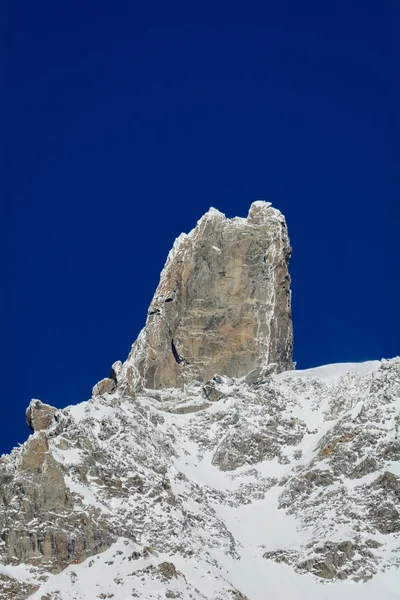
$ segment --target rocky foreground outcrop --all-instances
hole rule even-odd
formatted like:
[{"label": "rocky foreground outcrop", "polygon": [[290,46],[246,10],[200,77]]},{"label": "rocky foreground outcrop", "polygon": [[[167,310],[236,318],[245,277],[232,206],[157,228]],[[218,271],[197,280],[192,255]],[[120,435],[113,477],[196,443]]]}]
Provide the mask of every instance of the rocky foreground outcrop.
[{"label": "rocky foreground outcrop", "polygon": [[257,201],[252,204],[247,218],[229,218],[213,208],[203,216],[188,235],[182,234],[175,242],[160,277],[160,281],[149,309],[145,327],[134,344],[123,370],[124,380],[133,390],[141,386],[152,389],[178,387],[193,380],[205,382],[216,374],[237,377],[244,375],[254,369],[275,363],[278,371],[291,369],[293,342],[288,264],[291,252],[285,219],[281,213],[267,202]]}]

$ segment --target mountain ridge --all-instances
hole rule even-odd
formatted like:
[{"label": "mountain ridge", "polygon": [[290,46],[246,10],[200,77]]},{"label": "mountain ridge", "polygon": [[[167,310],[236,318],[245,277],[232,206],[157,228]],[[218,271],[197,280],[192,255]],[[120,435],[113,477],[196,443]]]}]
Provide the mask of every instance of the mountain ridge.
[{"label": "mountain ridge", "polygon": [[[395,421],[400,409],[400,358],[364,365],[348,373],[345,366],[326,367],[324,376],[295,371],[270,375],[249,385],[242,379],[219,378],[214,384],[221,397],[215,402],[208,401],[201,384],[194,383],[185,390],[144,391],[134,401],[116,391],[59,411],[49,428],[37,432],[1,464],[4,490],[4,473],[14,473],[11,491],[30,475],[32,487],[39,478],[43,490],[56,461],[66,486],[55,489],[52,475],[45,521],[28,520],[29,541],[36,539],[36,548],[25,546],[25,577],[35,585],[48,578],[31,598],[36,600],[47,594],[53,599],[111,597],[124,599],[136,590],[139,598],[163,598],[168,591],[190,598],[279,598],[289,584],[275,582],[270,595],[256,592],[245,576],[249,569],[263,591],[273,574],[298,586],[298,577],[306,578],[307,597],[322,593],[318,580],[373,581],[388,572],[388,582],[398,570],[399,516],[396,512],[399,478],[398,462],[400,447]],[[350,590],[353,598],[367,597],[372,584],[360,583],[355,587],[342,582],[321,588],[327,599]],[[96,560],[110,573],[97,590],[83,583]],[[18,572],[16,557],[1,571],[9,577]],[[174,577],[164,580],[158,569],[165,561],[168,565]],[[200,586],[202,577],[195,576],[196,567],[213,575]],[[22,530],[17,520],[15,540],[23,547]],[[71,573],[76,574],[73,596],[69,595]],[[119,556],[119,571],[114,573],[111,563]],[[383,402],[386,409],[384,426],[379,410]],[[14,497],[8,501],[8,512],[18,500]],[[264,562],[257,576],[253,565]],[[40,471],[35,460],[42,454]]]},{"label": "mountain ridge", "polygon": [[191,598],[195,600],[300,600],[335,599],[374,600],[379,594],[390,600],[400,597],[400,358],[362,363],[340,363],[299,371],[293,370],[289,261],[291,250],[284,217],[268,203],[259,200],[251,205],[248,218],[228,218],[211,208],[189,234],[182,234],[173,246],[161,276],[145,326],[125,363],[115,362],[108,377],[95,384],[91,399],[60,410],[32,399],[25,416],[32,433],[26,442],[0,458],[0,594],[6,600],[62,600]]}]

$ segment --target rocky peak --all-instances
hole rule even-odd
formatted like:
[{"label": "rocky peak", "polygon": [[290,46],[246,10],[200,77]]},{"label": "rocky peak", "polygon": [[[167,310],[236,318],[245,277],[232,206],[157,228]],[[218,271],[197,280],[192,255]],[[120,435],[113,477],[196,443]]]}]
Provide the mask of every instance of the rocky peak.
[{"label": "rocky peak", "polygon": [[193,380],[205,382],[216,374],[239,378],[252,370],[275,362],[278,371],[291,369],[293,344],[288,263],[291,252],[285,219],[280,212],[264,201],[256,201],[251,206],[247,218],[228,218],[213,207],[204,215],[190,233],[180,235],[175,242],[160,277],[160,281],[148,311],[147,321],[123,367],[123,379],[131,391],[143,387],[151,389],[178,387]]},{"label": "rocky peak", "polygon": [[211,208],[188,235],[182,234],[175,242],[163,270],[145,326],[125,363],[114,362],[109,375],[95,386],[90,400],[60,410],[33,399],[25,414],[32,433],[26,442],[0,458],[0,599],[81,600],[89,598],[191,598],[195,600],[258,600],[265,597],[301,600],[314,598],[364,600],[398,600],[400,555],[400,358],[356,364],[344,363],[300,371],[292,370],[292,332],[288,267],[290,248],[284,217],[268,203],[256,201],[245,218],[229,218]]},{"label": "rocky peak", "polygon": [[26,421],[31,431],[35,432],[47,429],[53,422],[55,413],[58,412],[56,408],[49,405],[43,403],[39,400],[33,399],[30,403],[26,411]]}]

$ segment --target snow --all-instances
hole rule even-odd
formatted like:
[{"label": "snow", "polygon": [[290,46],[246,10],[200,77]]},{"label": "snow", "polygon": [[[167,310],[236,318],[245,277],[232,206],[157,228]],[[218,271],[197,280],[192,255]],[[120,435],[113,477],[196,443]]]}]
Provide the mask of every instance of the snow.
[{"label": "snow", "polygon": [[[63,600],[92,600],[112,594],[113,600],[126,600],[133,597],[147,599],[165,598],[166,590],[181,594],[179,598],[197,600],[217,597],[223,590],[228,579],[251,600],[337,600],[338,596],[343,600],[399,600],[399,578],[395,571],[390,570],[363,584],[351,582],[329,583],[319,583],[316,578],[299,575],[286,565],[264,560],[261,555],[248,550],[243,551],[241,560],[235,561],[224,555],[216,555],[221,566],[219,569],[196,559],[183,559],[179,556],[168,557],[162,554],[129,562],[127,558],[138,546],[122,537],[107,551],[91,558],[78,565],[72,565],[59,574],[52,575],[29,600],[41,600],[45,594],[58,591],[59,597]],[[148,577],[145,569],[151,566],[156,567],[166,560],[172,560],[181,575],[166,582]]]},{"label": "snow", "polygon": [[100,509],[102,513],[111,514],[110,509],[106,505],[101,502],[99,502],[95,495],[88,485],[86,486],[74,480],[69,476],[65,476],[64,479],[67,487],[71,492],[80,496],[84,504]]},{"label": "snow", "polygon": [[350,373],[355,373],[361,375],[374,372],[378,370],[381,364],[377,359],[373,361],[369,361],[357,363],[336,363],[308,369],[304,370],[300,370],[288,371],[281,374],[277,377],[313,377],[321,379],[326,379],[335,380],[340,379],[344,375]]},{"label": "snow", "polygon": [[253,202],[251,206],[254,206],[258,208],[268,208],[272,206],[272,204],[273,203],[262,200],[257,200]]},{"label": "snow", "polygon": [[387,467],[387,471],[388,470],[399,477],[400,477],[400,462],[390,462]]},{"label": "snow", "polygon": [[204,216],[218,217],[222,217],[225,218],[225,214],[213,207],[209,207],[211,208],[206,212]]},{"label": "snow", "polygon": [[317,578],[309,577],[293,572],[291,568],[285,565],[268,562],[248,551],[243,553],[242,560],[234,563],[224,557],[219,558],[225,564],[231,581],[252,600],[337,600],[338,596],[342,600],[376,600],[380,598],[387,600],[399,600],[399,577],[393,577],[393,572],[387,577],[382,577],[378,585],[374,579],[363,584],[357,584],[353,582],[327,583],[318,582]]},{"label": "snow", "polygon": [[[201,406],[206,403],[199,386],[188,386],[183,390],[159,391],[162,401],[156,400],[145,390],[133,400],[126,398],[99,398],[63,410],[69,426],[60,435],[78,443],[63,451],[57,444],[58,437],[52,438],[50,446],[54,457],[67,472],[64,479],[76,502],[75,510],[100,511],[102,519],[115,523],[118,531],[126,529],[136,542],[122,536],[107,550],[48,578],[31,598],[37,600],[58,590],[57,600],[92,600],[112,594],[112,600],[125,600],[132,597],[148,600],[175,596],[195,600],[232,600],[229,590],[237,588],[251,600],[338,600],[400,600],[400,576],[393,566],[400,547],[398,534],[383,535],[366,522],[363,498],[377,478],[387,469],[400,477],[399,463],[389,459],[373,472],[359,478],[337,477],[324,486],[313,486],[303,498],[294,496],[288,510],[280,503],[291,481],[316,472],[321,476],[330,476],[334,469],[330,454],[321,455],[321,448],[330,447],[330,440],[340,438],[340,426],[364,428],[366,432],[377,432],[381,443],[395,439],[395,417],[400,407],[400,401],[395,384],[370,393],[371,383],[385,377],[379,361],[364,363],[343,363],[273,375],[265,385],[247,386],[240,380],[223,379],[218,388],[226,397],[197,412],[174,414],[175,408]],[[377,573],[367,582],[327,581],[296,570],[296,565],[312,556],[316,546],[329,542],[363,539],[363,534],[383,545],[373,552],[377,559]],[[83,464],[90,445],[102,455],[100,466],[120,475],[123,491],[95,483],[89,473],[86,485],[77,477],[74,465]],[[299,432],[292,442],[281,442],[280,454],[254,461],[251,452],[252,434],[265,431],[268,425],[280,441],[290,431]],[[215,461],[216,450],[223,448],[226,439],[233,439],[232,454],[242,442],[248,462],[224,472]],[[0,572],[24,581],[34,581],[39,575],[27,565],[0,567]],[[160,575],[159,567],[164,562],[173,563],[178,571],[177,576],[167,580]],[[296,557],[293,563],[277,562],[263,555],[270,552],[283,552]],[[127,480],[138,475],[144,483],[140,493],[124,485]],[[372,451],[359,444],[359,458],[353,462],[356,467]],[[144,545],[157,545],[157,552],[143,553]],[[185,551],[176,552],[174,538]],[[352,439],[347,439],[342,443],[351,449]],[[84,446],[78,446],[82,436],[86,437]],[[382,422],[383,401],[386,419]],[[141,556],[132,560],[133,551]],[[363,556],[357,551],[353,560]],[[345,508],[353,515],[349,520]]]},{"label": "snow", "polygon": [[63,464],[70,465],[79,465],[82,461],[82,452],[76,448],[72,448],[63,450],[54,446],[52,448],[52,453],[55,459]]},{"label": "snow", "polygon": [[72,406],[68,407],[68,411],[71,416],[75,421],[79,423],[80,422],[85,418],[90,407],[89,401]]},{"label": "snow", "polygon": [[0,574],[12,578],[16,579],[21,582],[31,583],[35,583],[35,574],[36,568],[30,565],[23,564],[23,563],[16,565],[2,565],[0,562]]},{"label": "snow", "polygon": [[250,549],[262,546],[264,551],[286,548],[295,543],[304,543],[308,541],[308,536],[300,532],[298,528],[299,524],[296,518],[286,513],[278,508],[278,497],[280,492],[279,488],[272,488],[266,495],[264,500],[236,507],[214,505],[214,508],[226,524],[229,530],[244,548]]}]

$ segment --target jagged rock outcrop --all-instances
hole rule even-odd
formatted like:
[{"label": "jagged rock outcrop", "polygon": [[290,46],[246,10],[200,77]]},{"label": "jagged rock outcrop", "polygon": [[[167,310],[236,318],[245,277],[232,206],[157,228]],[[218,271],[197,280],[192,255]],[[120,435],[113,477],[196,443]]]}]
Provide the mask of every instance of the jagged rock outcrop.
[{"label": "jagged rock outcrop", "polygon": [[240,377],[257,368],[276,362],[278,371],[291,369],[293,343],[288,263],[291,251],[285,219],[281,213],[266,202],[258,201],[252,204],[247,218],[228,218],[213,208],[203,216],[189,235],[183,234],[176,240],[161,274],[160,281],[149,309],[146,325],[135,343],[123,369],[126,386],[133,391],[141,386],[152,389],[178,387],[192,380],[205,382],[217,374]]},{"label": "jagged rock outcrop", "polygon": [[101,396],[106,393],[110,393],[114,390],[116,386],[116,382],[113,379],[109,378],[105,378],[101,380],[93,387],[92,392],[92,397],[94,397]]},{"label": "jagged rock outcrop", "polygon": [[52,423],[57,409],[49,405],[43,403],[39,400],[33,399],[30,403],[26,411],[26,421],[31,430],[35,432],[47,429]]}]

